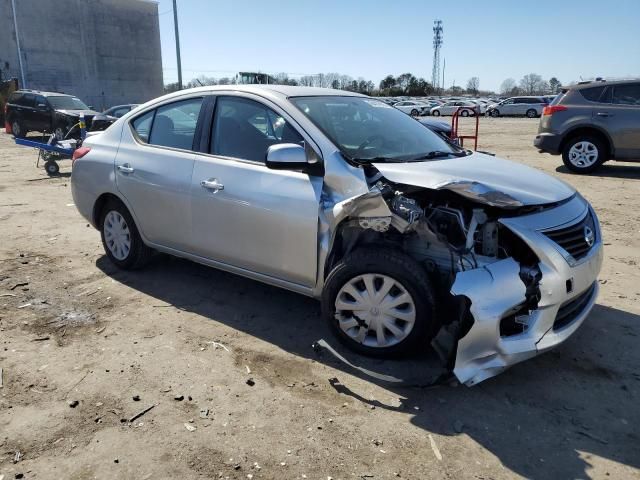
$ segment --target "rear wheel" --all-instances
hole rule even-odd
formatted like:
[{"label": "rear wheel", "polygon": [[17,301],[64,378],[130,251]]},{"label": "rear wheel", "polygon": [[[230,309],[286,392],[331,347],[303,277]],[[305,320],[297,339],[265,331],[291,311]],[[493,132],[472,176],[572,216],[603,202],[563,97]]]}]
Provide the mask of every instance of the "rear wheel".
[{"label": "rear wheel", "polygon": [[530,109],[526,111],[526,116],[529,118],[536,118],[538,115],[536,110],[534,109]]},{"label": "rear wheel", "polygon": [[441,114],[439,110],[434,110],[432,113],[433,116],[440,116]]},{"label": "rear wheel", "polygon": [[107,203],[102,210],[100,218],[100,229],[103,246],[108,257],[118,267],[125,270],[141,268],[147,263],[151,256],[152,250],[144,244],[131,215],[126,207],[119,201],[112,200]]},{"label": "rear wheel", "polygon": [[419,346],[425,347],[435,332],[434,300],[431,285],[425,272],[413,259],[401,253],[383,249],[361,249],[349,254],[338,263],[327,278],[322,298],[322,309],[324,317],[339,340],[351,349],[363,354],[382,357],[409,353]]},{"label": "rear wheel", "polygon": [[419,113],[417,109],[413,109],[411,112],[411,116],[416,117],[420,114]]},{"label": "rear wheel", "polygon": [[27,133],[27,131],[18,120],[14,120],[11,125],[12,132],[15,137],[18,138],[25,138]]},{"label": "rear wheel", "polygon": [[469,111],[467,110],[462,110],[460,113],[461,116],[464,117],[468,117],[469,115]]},{"label": "rear wheel", "polygon": [[572,138],[565,143],[562,153],[563,162],[568,169],[576,173],[590,173],[597,169],[606,159],[606,152],[604,144],[599,138],[593,136],[581,135]]},{"label": "rear wheel", "polygon": [[491,109],[490,116],[493,117],[500,117],[500,113],[498,109],[493,109],[492,111]]}]

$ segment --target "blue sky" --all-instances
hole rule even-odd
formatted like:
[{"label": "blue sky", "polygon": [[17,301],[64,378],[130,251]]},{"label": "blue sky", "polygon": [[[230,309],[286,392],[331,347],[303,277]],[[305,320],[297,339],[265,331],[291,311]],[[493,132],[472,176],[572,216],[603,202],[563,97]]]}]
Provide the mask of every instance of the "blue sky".
[{"label": "blue sky", "polygon": [[[640,77],[640,0],[610,0],[606,2],[591,0],[470,0],[444,1],[408,0],[397,1],[335,0],[312,1],[302,0],[178,0],[183,77],[185,82],[201,74],[215,77],[230,76],[239,71],[286,72],[295,77],[302,74],[337,72],[374,81],[376,85],[387,74],[413,73],[430,81],[432,65],[432,26],[434,18],[444,21],[444,43],[441,54],[446,60],[445,85],[464,85],[471,76],[479,76],[481,88],[497,90],[504,79],[510,77],[518,80],[527,73],[538,73],[546,79],[554,75],[564,83],[594,76],[617,77]],[[165,83],[175,81],[177,76],[171,0],[159,0],[159,8]]]}]

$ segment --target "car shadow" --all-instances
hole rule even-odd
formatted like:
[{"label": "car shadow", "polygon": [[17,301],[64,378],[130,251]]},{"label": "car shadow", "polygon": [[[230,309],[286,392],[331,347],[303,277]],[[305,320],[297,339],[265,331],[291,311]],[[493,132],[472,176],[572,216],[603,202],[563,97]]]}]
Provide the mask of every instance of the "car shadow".
[{"label": "car shadow", "polygon": [[[635,165],[631,162],[625,164],[618,162],[611,163],[605,163],[592,173],[587,175],[591,177],[605,177],[612,178],[635,179],[640,179],[640,164]],[[564,165],[560,165],[555,170],[559,173],[579,175],[572,172]]]},{"label": "car shadow", "polygon": [[407,421],[428,433],[450,436],[466,435],[497,457],[510,470],[527,478],[586,478],[588,474],[590,456],[597,456],[635,468],[640,467],[637,447],[640,437],[633,431],[640,422],[638,406],[640,375],[632,370],[640,364],[637,346],[640,316],[601,305],[596,306],[585,325],[564,345],[553,351],[516,366],[501,375],[471,388],[446,386],[434,388],[405,387],[387,383],[353,369],[326,352],[314,350],[311,345],[322,337],[349,361],[371,371],[404,379],[410,384],[428,384],[440,370],[439,363],[429,349],[414,357],[390,361],[362,357],[339,346],[320,317],[319,303],[312,299],[181,259],[160,255],[144,271],[128,272],[117,270],[104,256],[97,260],[96,266],[116,281],[179,309],[194,313],[270,343],[303,359],[312,359],[382,387],[402,400],[400,405],[371,400],[354,385],[341,381],[339,377],[326,379],[338,395],[348,396],[371,406],[406,413]]}]

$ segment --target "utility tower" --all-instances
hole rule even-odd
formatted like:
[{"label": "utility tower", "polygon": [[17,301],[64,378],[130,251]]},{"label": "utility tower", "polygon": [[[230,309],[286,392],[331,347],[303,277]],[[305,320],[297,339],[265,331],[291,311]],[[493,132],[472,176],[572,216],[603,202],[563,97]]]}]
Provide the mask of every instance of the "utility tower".
[{"label": "utility tower", "polygon": [[435,20],[433,30],[434,34],[433,39],[434,56],[433,57],[432,84],[435,90],[438,91],[441,87],[444,88],[444,83],[440,86],[440,51],[443,41],[443,22],[440,20]]}]

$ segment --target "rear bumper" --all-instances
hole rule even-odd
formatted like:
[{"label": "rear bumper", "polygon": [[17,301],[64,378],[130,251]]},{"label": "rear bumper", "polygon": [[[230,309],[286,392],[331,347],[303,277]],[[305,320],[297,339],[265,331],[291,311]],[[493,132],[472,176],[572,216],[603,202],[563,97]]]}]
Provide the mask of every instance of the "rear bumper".
[{"label": "rear bumper", "polygon": [[534,142],[534,146],[539,150],[543,152],[552,154],[556,155],[561,153],[560,148],[562,138],[558,135],[548,132],[540,133],[535,137]]}]

